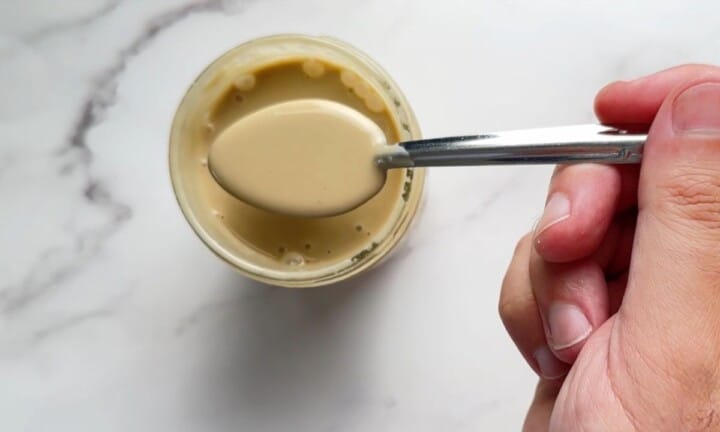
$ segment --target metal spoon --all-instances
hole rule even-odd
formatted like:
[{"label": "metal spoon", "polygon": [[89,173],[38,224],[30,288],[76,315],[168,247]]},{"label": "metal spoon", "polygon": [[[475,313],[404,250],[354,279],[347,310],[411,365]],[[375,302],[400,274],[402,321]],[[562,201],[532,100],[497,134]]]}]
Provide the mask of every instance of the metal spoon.
[{"label": "metal spoon", "polygon": [[384,187],[387,169],[412,167],[596,162],[608,164],[639,163],[646,138],[645,130],[630,126],[584,125],[522,130],[401,142],[396,145],[386,145],[386,135],[380,127],[362,114],[346,106],[325,99],[301,99],[276,104],[256,111],[240,119],[225,129],[211,145],[207,166],[219,185],[236,198],[260,208],[279,213],[310,217],[332,216],[352,210],[370,199]]},{"label": "metal spoon", "polygon": [[508,131],[476,135],[436,138],[402,142],[395,146],[391,146],[377,158],[378,165],[385,169],[415,167],[483,165],[542,164],[598,163],[611,164],[632,164],[641,162],[643,147],[647,137],[647,129],[642,126],[628,125],[617,127],[592,124],[582,125]]}]

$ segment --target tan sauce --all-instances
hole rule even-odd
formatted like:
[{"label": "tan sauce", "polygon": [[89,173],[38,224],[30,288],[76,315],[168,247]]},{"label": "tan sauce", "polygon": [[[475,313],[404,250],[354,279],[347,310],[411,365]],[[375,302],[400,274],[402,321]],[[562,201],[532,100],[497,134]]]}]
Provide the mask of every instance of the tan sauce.
[{"label": "tan sauce", "polygon": [[217,137],[210,149],[209,166],[218,183],[235,197],[255,206],[279,213],[308,217],[331,216],[347,212],[368,200],[380,190],[385,180],[385,174],[374,160],[386,145],[384,133],[376,124],[359,112],[339,103],[321,99],[300,99],[268,106],[240,119],[228,127]]},{"label": "tan sauce", "polygon": [[384,132],[386,143],[399,142],[399,129],[404,126],[390,112],[376,90],[354,73],[322,61],[290,59],[285,61],[268,65],[235,78],[233,83],[215,102],[204,120],[197,122],[191,139],[193,158],[186,159],[188,165],[183,168],[189,184],[189,192],[199,197],[218,223],[213,229],[217,236],[226,237],[261,256],[268,257],[263,265],[284,269],[297,266],[320,267],[342,260],[359,258],[376,246],[376,238],[381,236],[398,208],[398,203],[407,198],[412,171],[403,169],[389,170],[383,188],[368,201],[353,210],[336,216],[311,218],[286,215],[261,209],[237,199],[219,186],[208,169],[208,158],[213,142],[232,124],[256,111],[278,103],[301,99],[320,98],[336,102],[354,109],[373,121]]}]

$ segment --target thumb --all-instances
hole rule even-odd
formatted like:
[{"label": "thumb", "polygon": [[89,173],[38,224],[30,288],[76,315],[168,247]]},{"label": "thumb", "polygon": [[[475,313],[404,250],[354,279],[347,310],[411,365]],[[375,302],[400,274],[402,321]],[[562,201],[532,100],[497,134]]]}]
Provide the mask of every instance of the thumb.
[{"label": "thumb", "polygon": [[639,183],[637,228],[626,293],[618,316],[640,340],[645,339],[661,358],[670,350],[678,354],[702,351],[713,356],[714,363],[720,351],[720,213],[720,82],[704,78],[680,86],[666,98],[656,116],[645,147]]}]

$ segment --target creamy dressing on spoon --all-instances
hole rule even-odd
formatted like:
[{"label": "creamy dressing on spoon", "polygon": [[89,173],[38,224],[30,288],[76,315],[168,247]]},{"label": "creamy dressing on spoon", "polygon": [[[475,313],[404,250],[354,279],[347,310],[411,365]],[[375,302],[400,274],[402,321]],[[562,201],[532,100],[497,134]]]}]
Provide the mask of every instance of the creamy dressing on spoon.
[{"label": "creamy dressing on spoon", "polygon": [[385,171],[377,166],[376,158],[387,146],[385,134],[374,122],[356,110],[339,103],[322,99],[300,99],[270,105],[241,118],[227,127],[212,143],[209,155],[209,165],[213,176],[221,187],[235,197],[252,205],[282,214],[310,217],[328,216],[344,213],[366,202],[381,189],[385,181]]}]

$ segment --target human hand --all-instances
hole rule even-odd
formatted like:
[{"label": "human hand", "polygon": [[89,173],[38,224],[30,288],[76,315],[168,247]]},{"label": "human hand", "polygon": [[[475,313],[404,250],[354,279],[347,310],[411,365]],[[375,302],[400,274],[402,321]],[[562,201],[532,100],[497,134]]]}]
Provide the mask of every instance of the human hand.
[{"label": "human hand", "polygon": [[541,376],[524,428],[528,431],[720,431],[720,67],[686,65],[629,82],[614,82],[600,91],[595,102],[596,114],[603,124],[652,124],[644,151],[642,166],[608,166],[588,164],[559,167],[552,176],[545,212],[536,229],[520,241],[505,278],[500,299],[500,314],[510,335],[531,367]]}]

